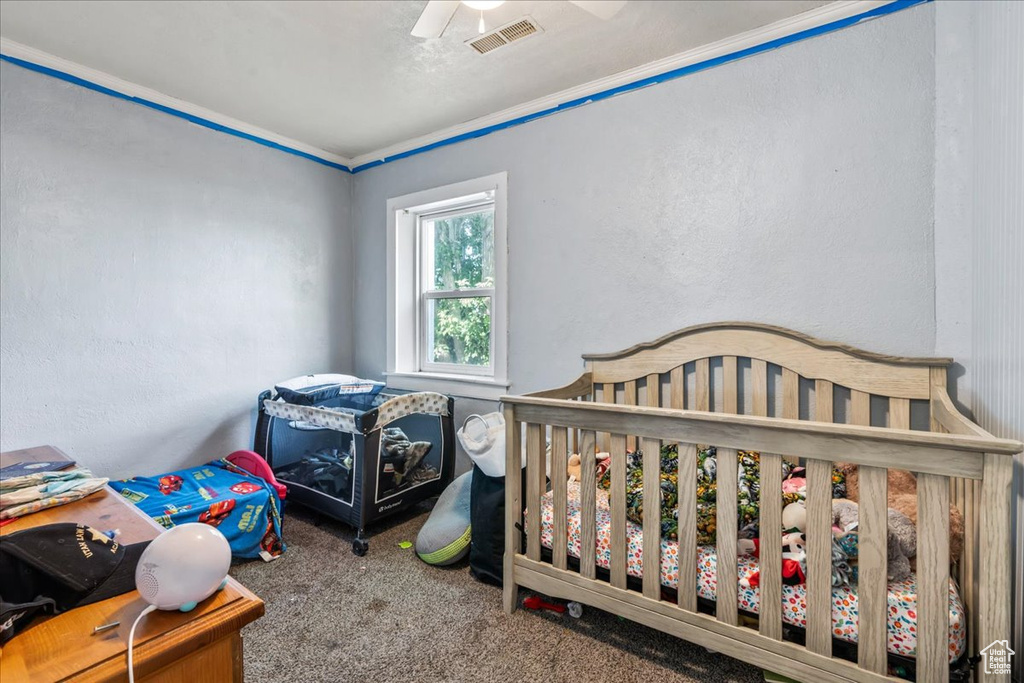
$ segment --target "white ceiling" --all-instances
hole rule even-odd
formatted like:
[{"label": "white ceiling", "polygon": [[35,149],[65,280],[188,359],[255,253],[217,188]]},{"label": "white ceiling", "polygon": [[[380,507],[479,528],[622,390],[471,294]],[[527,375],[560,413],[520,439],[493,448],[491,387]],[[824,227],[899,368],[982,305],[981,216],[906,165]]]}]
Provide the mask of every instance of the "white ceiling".
[{"label": "white ceiling", "polygon": [[426,2],[420,1],[269,1],[253,2],[157,0],[39,1],[5,0],[0,5],[1,36],[344,157],[354,157],[598,79],[783,19],[825,4],[825,0],[632,1],[612,19],[604,22],[563,0],[511,1],[484,14],[490,28],[530,14],[545,32],[480,56],[463,43],[477,34],[478,13],[461,6],[442,39],[422,40],[408,35]]}]

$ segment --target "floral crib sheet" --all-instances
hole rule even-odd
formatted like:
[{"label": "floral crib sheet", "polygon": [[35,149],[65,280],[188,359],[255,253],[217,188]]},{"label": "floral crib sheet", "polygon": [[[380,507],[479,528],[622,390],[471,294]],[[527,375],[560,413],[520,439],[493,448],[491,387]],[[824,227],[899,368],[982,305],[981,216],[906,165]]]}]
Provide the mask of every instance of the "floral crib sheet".
[{"label": "floral crib sheet", "polygon": [[[888,586],[888,639],[887,648],[890,653],[911,657],[916,656],[916,577],[912,575],[904,581],[890,582]],[[857,643],[857,598],[855,589],[844,586],[833,588],[832,597],[833,637],[852,643]],[[966,649],[966,614],[955,585],[951,580],[949,605],[950,621],[948,650],[950,662],[959,658]],[[600,567],[610,569],[610,535],[611,517],[607,492],[599,489],[597,495],[596,563]],[[698,546],[698,596],[710,600],[715,600],[716,580],[716,551],[714,546]],[[789,625],[806,628],[806,586],[801,584],[796,586],[783,585],[783,621]],[[578,482],[569,482],[567,519],[569,555],[579,558],[581,537]],[[636,578],[642,578],[642,528],[627,519],[627,573]],[[661,584],[674,589],[678,586],[678,542],[663,538],[661,544]],[[549,491],[542,499],[541,542],[544,547],[551,548],[553,539],[553,514],[552,495]],[[751,613],[759,613],[759,588],[739,585],[738,590],[738,608]],[[742,555],[738,560],[738,578],[748,577],[758,569],[757,558]]]}]

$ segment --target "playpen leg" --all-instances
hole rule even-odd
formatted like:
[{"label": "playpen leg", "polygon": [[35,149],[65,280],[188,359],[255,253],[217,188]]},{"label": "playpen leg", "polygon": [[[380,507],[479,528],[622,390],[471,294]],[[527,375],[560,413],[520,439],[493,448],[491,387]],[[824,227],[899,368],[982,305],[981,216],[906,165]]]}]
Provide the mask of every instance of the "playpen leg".
[{"label": "playpen leg", "polygon": [[353,543],[353,553],[359,556],[365,556],[368,550],[368,540],[364,538],[364,530],[361,526],[358,530],[357,535]]}]

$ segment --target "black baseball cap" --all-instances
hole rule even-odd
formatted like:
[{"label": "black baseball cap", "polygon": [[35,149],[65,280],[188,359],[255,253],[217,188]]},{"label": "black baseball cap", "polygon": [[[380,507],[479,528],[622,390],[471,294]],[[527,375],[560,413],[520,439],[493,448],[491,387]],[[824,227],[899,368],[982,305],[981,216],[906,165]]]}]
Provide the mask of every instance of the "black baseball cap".
[{"label": "black baseball cap", "polygon": [[0,537],[0,643],[5,642],[27,626],[37,614],[58,614],[69,609],[99,601],[134,590],[136,564],[149,541],[124,546],[92,527],[71,523],[58,523],[33,528]]}]

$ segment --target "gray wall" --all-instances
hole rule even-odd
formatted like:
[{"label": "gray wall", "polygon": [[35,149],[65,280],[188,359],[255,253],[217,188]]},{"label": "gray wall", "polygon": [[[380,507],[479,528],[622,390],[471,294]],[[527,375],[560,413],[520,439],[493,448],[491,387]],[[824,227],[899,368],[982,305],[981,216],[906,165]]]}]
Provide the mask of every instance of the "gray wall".
[{"label": "gray wall", "polygon": [[348,227],[351,179],[347,174],[4,63],[0,67],[0,120],[2,167],[0,202],[0,448],[6,450],[47,443],[61,447],[104,475],[150,474],[218,457],[250,445],[256,394],[277,380],[312,371],[349,370],[351,363],[351,234]]},{"label": "gray wall", "polygon": [[[972,379],[975,415],[980,425],[999,436],[1024,440],[1024,278],[1020,269],[1024,259],[1024,32],[1024,4],[1017,2],[990,2],[973,5],[972,37],[974,78],[971,98],[973,131],[972,180],[972,268],[971,277]],[[1015,679],[1024,680],[1024,547],[1020,541],[1024,520],[1024,458],[1018,455],[1015,465],[1016,549],[1014,629]]]},{"label": "gray wall", "polygon": [[573,380],[581,369],[580,353],[616,350],[690,324],[731,319],[769,322],[881,352],[930,355],[935,345],[933,213],[935,64],[934,6],[927,5],[755,57],[364,172],[354,177],[352,221],[356,236],[356,370],[375,377],[385,369],[385,205],[387,198],[507,169],[509,176],[510,377],[515,394]]},{"label": "gray wall", "polygon": [[973,403],[970,368],[972,355],[971,286],[972,221],[973,93],[972,23],[977,3],[943,0],[935,4],[935,178],[934,223],[936,332],[935,355],[954,358],[955,362],[950,371],[950,394],[968,414]]}]

